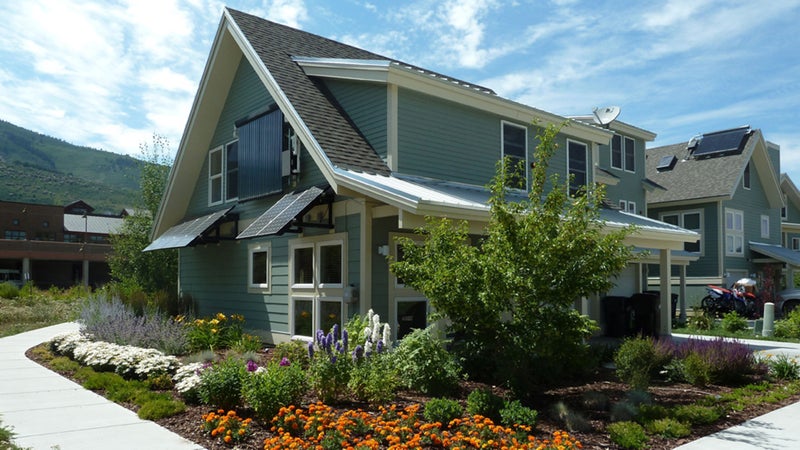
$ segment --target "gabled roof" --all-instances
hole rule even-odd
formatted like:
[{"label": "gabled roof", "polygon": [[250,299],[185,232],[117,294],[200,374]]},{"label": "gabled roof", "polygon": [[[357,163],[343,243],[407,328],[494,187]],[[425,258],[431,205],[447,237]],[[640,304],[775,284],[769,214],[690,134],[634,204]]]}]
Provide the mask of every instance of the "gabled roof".
[{"label": "gabled roof", "polygon": [[781,184],[781,190],[786,196],[787,200],[791,201],[795,208],[800,209],[800,192],[789,176],[785,173],[782,173],[780,178]]},{"label": "gabled roof", "polygon": [[74,214],[64,213],[64,231],[72,233],[83,233],[107,235],[119,232],[125,220],[121,217],[99,216],[84,214]]},{"label": "gabled roof", "polygon": [[[780,207],[782,203],[777,176],[769,157],[763,136],[760,130],[756,129],[745,135],[741,151],[701,158],[693,156],[688,146],[691,141],[687,142],[653,148],[646,151],[646,175],[648,179],[662,187],[650,193],[647,204],[658,205],[705,202],[731,199],[740,183],[748,162],[754,162],[750,169],[760,178],[771,208]],[[659,171],[657,168],[662,157],[677,156],[677,162],[672,169]]]}]

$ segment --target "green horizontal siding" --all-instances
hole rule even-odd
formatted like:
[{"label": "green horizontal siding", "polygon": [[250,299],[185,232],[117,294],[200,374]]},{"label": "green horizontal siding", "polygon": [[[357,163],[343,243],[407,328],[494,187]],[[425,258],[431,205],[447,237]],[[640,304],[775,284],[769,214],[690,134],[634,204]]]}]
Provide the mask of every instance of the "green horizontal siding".
[{"label": "green horizontal siding", "polygon": [[385,158],[387,153],[387,90],[386,85],[381,84],[330,79],[324,82],[336,100],[361,133],[372,147],[381,157]]}]

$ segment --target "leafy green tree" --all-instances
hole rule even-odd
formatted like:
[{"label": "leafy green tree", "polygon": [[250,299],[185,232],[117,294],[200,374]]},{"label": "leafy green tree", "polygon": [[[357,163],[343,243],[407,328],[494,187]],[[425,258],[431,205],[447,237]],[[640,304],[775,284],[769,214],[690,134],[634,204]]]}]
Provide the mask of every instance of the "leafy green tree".
[{"label": "leafy green tree", "polygon": [[115,251],[108,260],[112,277],[120,282],[125,289],[140,289],[150,293],[161,291],[173,294],[177,291],[177,251],[172,249],[147,252],[141,252],[149,244],[154,218],[157,214],[166,183],[172,161],[169,155],[169,142],[165,137],[154,134],[151,146],[146,143],[140,144],[141,158],[141,174],[140,181],[141,195],[136,201],[136,211],[125,218],[120,232],[109,237]]},{"label": "leafy green tree", "polygon": [[549,162],[557,148],[555,139],[561,127],[549,126],[539,132],[530,192],[526,201],[509,202],[507,186],[515,171],[506,170],[509,160],[499,163],[497,173],[489,186],[491,215],[484,236],[474,245],[467,245],[471,240],[466,222],[455,223],[447,219],[428,218],[424,227],[417,232],[427,236],[423,245],[417,245],[409,238],[399,238],[405,259],[391,264],[391,270],[408,284],[425,295],[438,314],[448,319],[449,329],[458,344],[453,349],[458,352],[472,376],[506,383],[521,393],[529,391],[533,383],[560,378],[581,366],[588,355],[585,340],[596,328],[596,324],[575,309],[576,301],[583,296],[606,291],[612,286],[611,278],[622,270],[632,257],[631,249],[622,242],[632,229],[628,228],[616,231],[605,229],[599,215],[604,193],[601,187],[581,190],[574,197],[569,194],[569,180],[561,181],[557,175],[548,175]]}]

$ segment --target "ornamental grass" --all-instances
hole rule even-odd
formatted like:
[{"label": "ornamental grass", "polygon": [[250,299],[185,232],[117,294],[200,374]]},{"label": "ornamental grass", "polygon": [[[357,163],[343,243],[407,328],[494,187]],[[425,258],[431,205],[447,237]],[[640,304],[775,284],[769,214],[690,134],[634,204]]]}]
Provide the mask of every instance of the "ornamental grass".
[{"label": "ornamental grass", "polygon": [[491,419],[478,415],[455,419],[444,425],[439,422],[426,422],[419,413],[420,404],[412,405],[400,410],[395,406],[381,407],[377,413],[369,413],[362,410],[351,410],[341,413],[322,403],[309,405],[307,410],[293,406],[283,407],[273,419],[271,430],[275,436],[265,440],[264,450],[333,448],[352,449],[415,449],[419,448],[440,449],[459,449],[482,448],[551,450],[557,449],[570,450],[582,448],[581,443],[562,431],[555,432],[551,439],[537,439],[530,434],[531,428],[525,425],[506,427],[494,424]]}]

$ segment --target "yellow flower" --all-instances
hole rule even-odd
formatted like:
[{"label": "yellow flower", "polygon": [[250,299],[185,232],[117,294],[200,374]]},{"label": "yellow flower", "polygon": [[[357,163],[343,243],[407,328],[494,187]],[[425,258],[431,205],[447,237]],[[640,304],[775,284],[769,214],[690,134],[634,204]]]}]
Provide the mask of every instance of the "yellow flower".
[{"label": "yellow flower", "polygon": [[209,323],[215,326],[219,324],[220,322],[217,318],[210,320]]},{"label": "yellow flower", "polygon": [[215,334],[219,331],[215,328],[213,328],[210,330],[212,334]]},{"label": "yellow flower", "polygon": [[222,313],[220,312],[221,313],[217,313],[216,318],[217,320],[222,321],[226,320],[226,316]]}]

